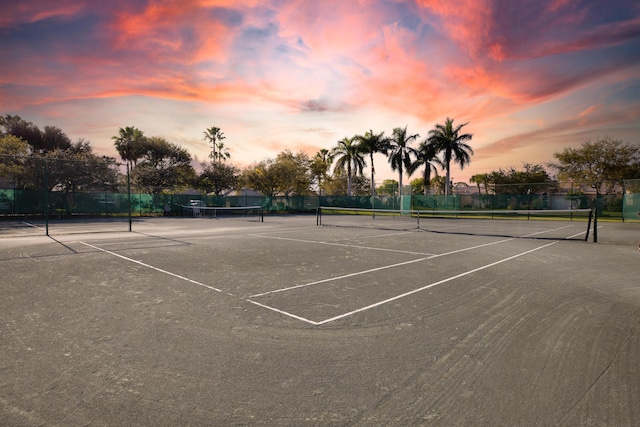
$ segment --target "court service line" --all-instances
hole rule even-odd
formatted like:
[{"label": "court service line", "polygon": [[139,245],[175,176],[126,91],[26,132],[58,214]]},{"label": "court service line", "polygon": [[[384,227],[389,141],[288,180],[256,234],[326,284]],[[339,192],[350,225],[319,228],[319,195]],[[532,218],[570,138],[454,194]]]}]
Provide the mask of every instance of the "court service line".
[{"label": "court service line", "polygon": [[322,283],[339,280],[360,275],[395,267],[402,266],[426,260],[427,258],[420,258],[413,260],[394,264],[375,268],[363,271],[352,273],[346,275],[325,279],[318,281],[297,285],[285,288],[278,289],[258,294],[252,295],[248,298],[254,298],[277,293],[291,290],[310,286]]},{"label": "court service line", "polygon": [[556,241],[512,256],[459,274],[408,292],[390,298],[337,316],[314,323],[320,325],[332,322],[352,315],[361,312],[371,309],[425,290],[453,280],[457,279],[494,266],[531,253],[544,248],[548,247],[557,243]]},{"label": "court service line", "polygon": [[316,241],[300,239],[280,237],[274,236],[267,236],[255,234],[250,234],[249,236],[261,238],[274,239],[279,240],[292,241],[304,243],[311,243],[315,244],[336,246],[352,248],[372,250],[408,254],[412,255],[429,256],[435,255],[430,253],[425,253],[410,251],[399,250],[384,248],[379,248],[347,244],[331,242],[320,241]]},{"label": "court service line", "polygon": [[[142,262],[119,254],[96,246],[90,244],[85,242],[80,241],[78,242],[84,245],[120,258],[131,262],[157,271],[180,279],[206,288],[218,292],[224,292],[219,289],[196,281],[188,278],[154,266]],[[233,296],[235,295],[225,292],[230,295]]]}]

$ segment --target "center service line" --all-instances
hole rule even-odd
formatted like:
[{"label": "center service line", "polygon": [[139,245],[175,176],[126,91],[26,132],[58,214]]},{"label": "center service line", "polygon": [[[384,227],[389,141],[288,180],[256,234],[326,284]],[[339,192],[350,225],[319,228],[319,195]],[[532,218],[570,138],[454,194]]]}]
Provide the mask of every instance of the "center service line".
[{"label": "center service line", "polygon": [[[159,268],[125,256],[116,253],[81,241],[78,242],[81,244],[112,255],[120,258],[143,266],[157,271],[180,279],[215,291],[218,292],[225,292],[217,288],[207,285],[177,274]],[[234,295],[227,292],[228,295],[234,296]]]},{"label": "center service line", "polygon": [[527,251],[486,265],[451,277],[425,286],[396,296],[340,315],[314,323],[317,325],[321,325],[350,316],[356,313],[365,311],[388,303],[439,285],[468,275],[516,258],[550,246],[558,243],[556,241]]},{"label": "center service line", "polygon": [[[428,289],[474,273],[531,253],[559,243],[556,241],[547,244],[500,260],[456,275],[405,293],[369,305],[334,317],[316,322],[294,314],[263,304],[248,299],[249,302],[272,311],[318,326],[351,316],[351,315],[372,309]],[[409,261],[414,262],[423,261],[429,258],[424,258],[419,260]],[[270,292],[260,294],[265,295]],[[326,279],[330,281],[335,279]],[[253,295],[255,297],[260,295]],[[303,285],[293,287],[299,287]]]}]

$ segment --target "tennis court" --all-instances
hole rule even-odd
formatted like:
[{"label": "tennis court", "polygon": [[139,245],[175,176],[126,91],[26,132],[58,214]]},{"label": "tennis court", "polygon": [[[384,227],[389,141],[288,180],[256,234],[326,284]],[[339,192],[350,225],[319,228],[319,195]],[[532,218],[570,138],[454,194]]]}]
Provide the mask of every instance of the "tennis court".
[{"label": "tennis court", "polygon": [[134,219],[130,233],[127,221],[53,221],[47,238],[39,222],[0,228],[0,262],[2,277],[0,308],[0,421],[9,426],[62,425],[637,425],[640,419],[640,341],[638,331],[640,324],[640,224],[598,223],[599,242],[585,241],[586,221],[545,221],[421,219],[419,229],[405,219],[353,223],[353,216],[318,225],[314,215],[265,215],[264,222],[253,217],[199,217]]}]

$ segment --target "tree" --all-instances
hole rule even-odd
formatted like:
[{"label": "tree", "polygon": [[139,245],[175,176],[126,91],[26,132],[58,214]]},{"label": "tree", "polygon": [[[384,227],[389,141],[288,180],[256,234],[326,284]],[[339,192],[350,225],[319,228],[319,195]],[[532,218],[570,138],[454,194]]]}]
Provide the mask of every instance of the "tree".
[{"label": "tree", "polygon": [[399,195],[402,196],[403,175],[405,170],[410,170],[412,165],[411,156],[416,150],[409,146],[412,141],[419,137],[419,134],[407,135],[407,126],[404,128],[395,128],[393,131],[393,136],[390,142],[389,153],[389,162],[393,171],[398,171],[399,175]]},{"label": "tree", "polygon": [[117,136],[113,136],[114,144],[121,158],[128,163],[130,170],[144,154],[145,148],[145,138],[142,131],[134,127],[126,127],[124,128],[119,128],[119,133]]},{"label": "tree", "polygon": [[375,179],[374,156],[375,153],[379,153],[387,155],[390,144],[390,139],[384,136],[384,132],[377,134],[370,130],[361,136],[356,136],[360,150],[365,154],[369,154],[371,165],[371,195],[375,197]]},{"label": "tree", "polygon": [[435,176],[435,177],[431,179],[430,186],[434,189],[434,193],[437,195],[441,195],[445,193],[445,189],[446,185],[445,177],[441,176]]},{"label": "tree", "polygon": [[528,163],[523,163],[523,170],[518,170],[512,167],[506,170],[501,169],[494,171],[487,175],[486,180],[491,183],[496,187],[500,187],[499,193],[519,195],[548,189],[549,187],[554,185],[550,176],[542,165],[536,165]]},{"label": "tree", "polygon": [[223,164],[216,165],[212,164],[202,163],[203,170],[198,176],[197,183],[197,187],[207,193],[212,193],[218,196],[237,188],[239,181],[239,170],[235,166]]},{"label": "tree", "polygon": [[431,175],[432,172],[438,175],[436,165],[444,168],[444,165],[437,156],[437,149],[435,145],[426,140],[421,142],[418,148],[414,152],[416,159],[411,164],[408,170],[409,175],[412,175],[415,171],[421,167],[424,167],[423,176],[423,189],[424,195],[428,195],[430,187]]},{"label": "tree", "polygon": [[64,150],[70,148],[72,144],[70,138],[60,129],[54,126],[45,126],[44,131],[42,134],[42,147],[34,147],[34,149],[46,152],[53,150],[59,149]]},{"label": "tree", "polygon": [[191,165],[191,156],[187,150],[167,141],[163,138],[159,137],[144,138],[144,153],[141,157],[141,161],[134,167],[131,173],[132,180],[138,187],[142,188],[151,193],[157,194],[161,193],[164,189],[190,186],[194,181],[196,176],[195,171]]},{"label": "tree", "polygon": [[433,130],[429,131],[428,142],[434,145],[439,153],[443,151],[443,161],[446,170],[445,185],[445,195],[449,195],[451,182],[450,171],[450,166],[452,161],[459,164],[461,170],[469,163],[474,150],[464,141],[471,141],[473,134],[460,134],[462,128],[468,124],[468,122],[454,128],[452,119],[447,118],[444,125],[438,123]]},{"label": "tree", "polygon": [[310,193],[310,187],[312,179],[309,167],[310,160],[307,155],[301,152],[295,154],[288,150],[279,153],[276,159],[268,159],[252,165],[243,171],[241,181],[244,186],[248,187],[260,192],[269,197],[274,197],[279,194],[286,196],[295,195],[306,195]]},{"label": "tree", "polygon": [[478,192],[480,195],[482,194],[480,185],[483,184],[483,185],[485,189],[485,195],[488,195],[488,185],[490,181],[490,174],[484,173],[480,174],[476,174],[472,176],[471,175],[470,181],[471,183],[475,183],[476,184],[478,188]]},{"label": "tree", "polygon": [[226,147],[223,141],[219,141],[216,145],[214,163],[217,158],[217,163],[220,164],[225,161],[230,159],[231,156],[229,151]]},{"label": "tree", "polygon": [[391,179],[385,179],[382,183],[378,188],[378,193],[381,194],[391,195],[395,195],[398,189],[399,184],[398,181]]},{"label": "tree", "polygon": [[20,182],[25,177],[27,164],[26,159],[30,154],[30,148],[29,144],[18,137],[9,134],[4,136],[0,136],[0,177],[10,177],[14,182],[14,184]]},{"label": "tree", "polygon": [[310,192],[310,187],[312,179],[309,167],[310,161],[308,156],[304,152],[292,153],[289,149],[279,153],[273,166],[274,171],[277,177],[279,193],[283,193],[287,197],[291,195],[308,195]]},{"label": "tree", "polygon": [[628,145],[620,140],[615,140],[608,137],[604,137],[596,141],[587,140],[580,148],[567,148],[553,155],[558,161],[548,165],[558,171],[558,178],[564,180],[572,180],[578,183],[585,183],[596,190],[597,195],[601,195],[603,190],[607,192],[611,191],[616,184],[622,185],[624,179],[634,178],[640,175],[640,147]]},{"label": "tree", "polygon": [[243,186],[258,191],[266,196],[271,197],[276,196],[279,191],[278,177],[275,168],[273,168],[274,160],[272,159],[268,159],[257,163],[254,163],[243,171],[240,179]]},{"label": "tree", "polygon": [[[346,194],[348,185],[347,177],[344,171],[338,170],[334,175],[328,178],[325,186],[327,195],[337,196]],[[354,175],[351,180],[351,188],[352,196],[365,196],[370,195],[370,190],[371,184],[368,178],[363,175]]]},{"label": "tree", "polygon": [[76,143],[72,143],[68,149],[64,150],[59,148],[49,152],[45,156],[48,166],[47,179],[49,190],[57,189],[66,193],[74,193],[94,189],[104,189],[116,185],[118,176],[116,160],[110,157],[95,155],[89,141],[79,139]]},{"label": "tree", "polygon": [[353,176],[362,173],[365,163],[365,162],[362,156],[362,152],[356,143],[354,143],[356,137],[350,138],[346,137],[337,142],[337,146],[333,148],[330,156],[332,160],[337,158],[335,165],[335,169],[342,171],[346,170],[347,176],[347,195],[352,196],[352,182]]},{"label": "tree", "polygon": [[224,159],[230,158],[230,154],[225,149],[222,140],[226,138],[220,128],[213,126],[204,131],[204,140],[209,142],[212,146],[212,150],[209,156],[212,160],[214,164],[219,163]]},{"label": "tree", "polygon": [[324,184],[327,179],[328,172],[332,163],[329,154],[329,150],[325,149],[320,149],[316,154],[311,160],[309,166],[310,170],[318,185],[319,196],[323,194]]},{"label": "tree", "polygon": [[8,114],[0,118],[0,125],[3,129],[3,135],[12,135],[23,140],[31,146],[35,150],[39,150],[43,145],[43,135],[41,130],[34,124],[23,119],[17,115],[13,116]]}]

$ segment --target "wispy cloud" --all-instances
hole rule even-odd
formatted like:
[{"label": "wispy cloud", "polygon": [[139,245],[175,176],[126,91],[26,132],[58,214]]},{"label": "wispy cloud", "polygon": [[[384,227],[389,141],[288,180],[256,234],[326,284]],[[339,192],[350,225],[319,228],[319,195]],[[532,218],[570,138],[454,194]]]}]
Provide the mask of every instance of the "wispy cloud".
[{"label": "wispy cloud", "polygon": [[[4,5],[0,31],[4,47],[0,52],[0,113],[19,113],[29,119],[55,119],[58,126],[82,130],[77,121],[93,124],[88,133],[102,128],[100,122],[118,126],[126,110],[127,125],[140,123],[194,148],[201,159],[207,157],[200,130],[215,121],[235,137],[236,161],[246,164],[284,148],[309,150],[330,146],[343,136],[372,128],[388,130],[409,123],[422,133],[449,115],[470,124],[476,150],[470,171],[488,161],[513,164],[519,150],[539,147],[541,159],[558,143],[580,144],[591,131],[627,134],[639,128],[637,100],[627,94],[640,92],[640,5],[634,0],[615,0],[609,3],[587,1],[425,0],[331,0],[316,2],[301,0],[166,0],[97,2],[68,0],[46,3],[27,0]],[[110,148],[110,134],[92,133],[95,143]],[[91,104],[101,118],[78,106]],[[80,110],[81,117],[61,113]]]}]

